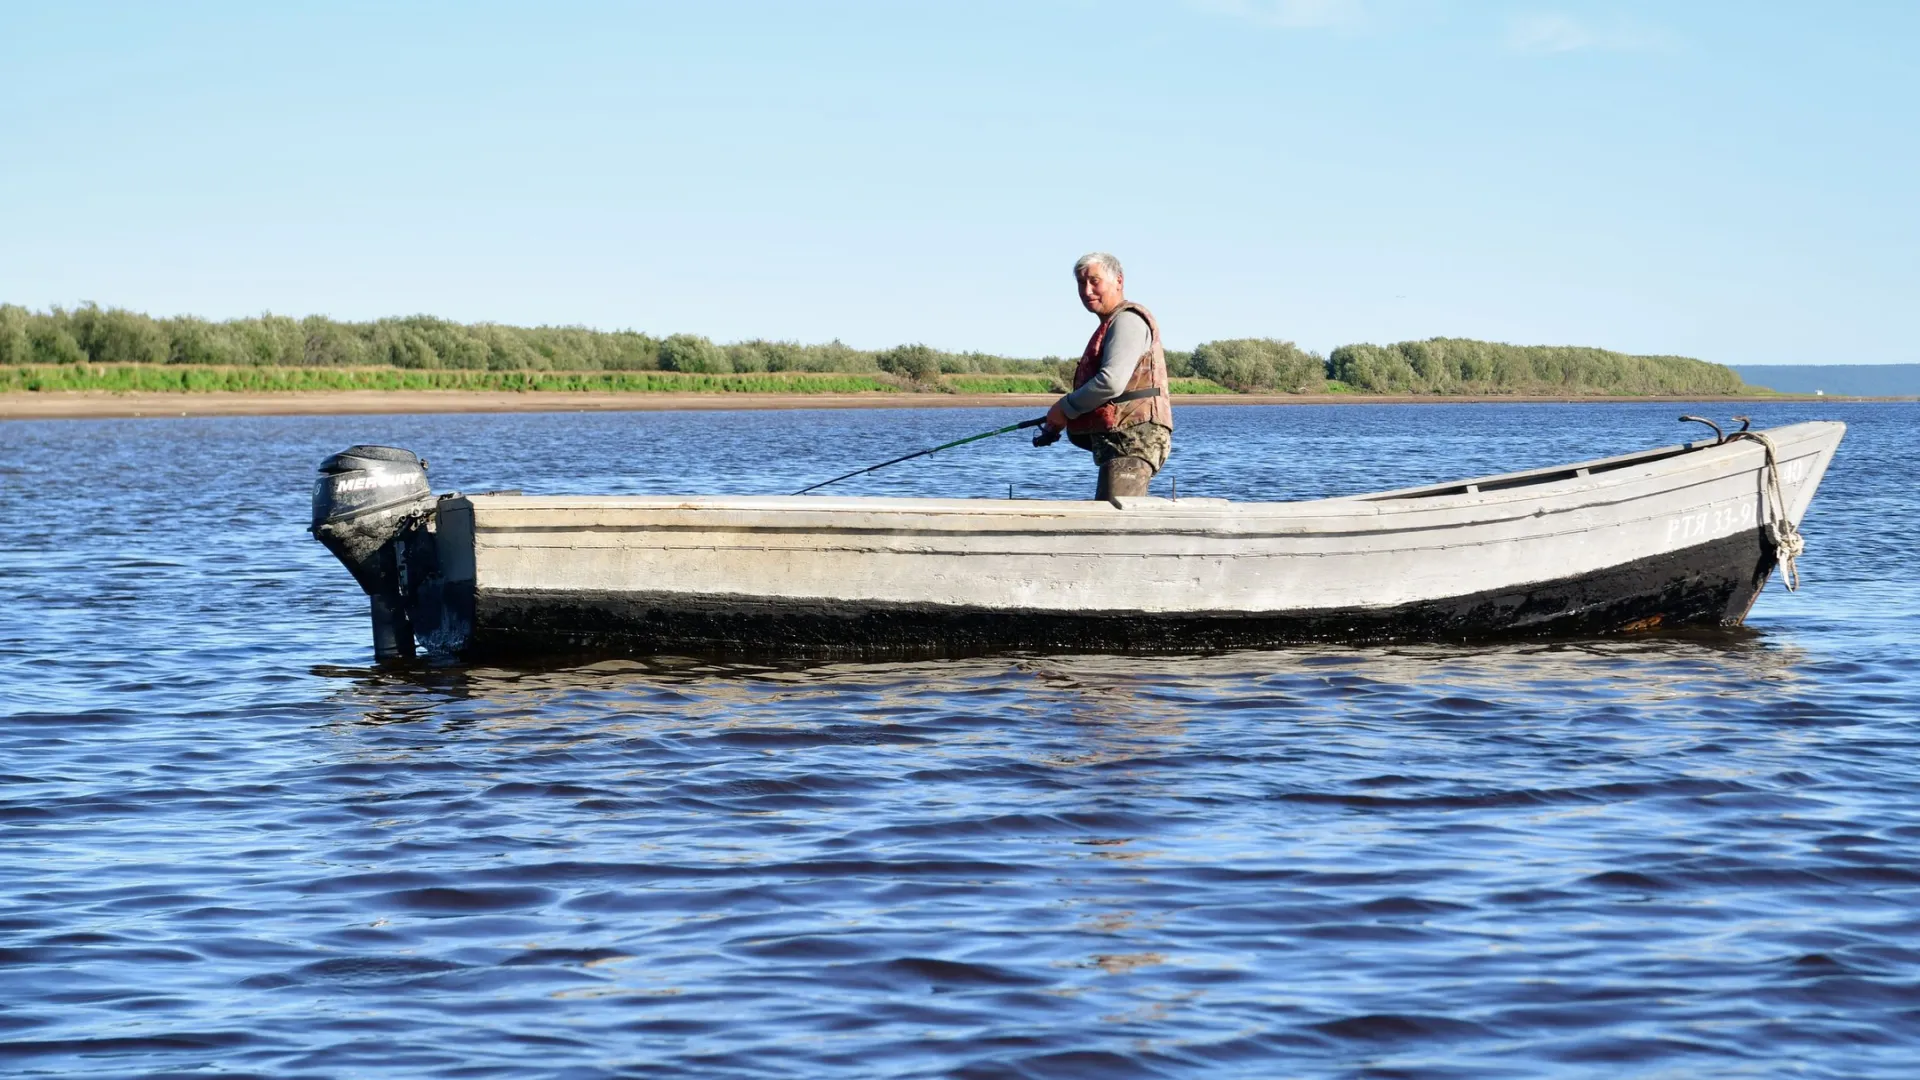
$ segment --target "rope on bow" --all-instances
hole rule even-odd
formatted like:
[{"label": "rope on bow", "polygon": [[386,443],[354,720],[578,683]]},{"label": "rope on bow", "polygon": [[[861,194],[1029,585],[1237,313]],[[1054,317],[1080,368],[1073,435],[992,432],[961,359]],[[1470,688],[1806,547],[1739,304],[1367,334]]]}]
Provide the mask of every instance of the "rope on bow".
[{"label": "rope on bow", "polygon": [[1766,523],[1767,534],[1774,548],[1781,570],[1783,582],[1788,591],[1797,591],[1799,584],[1796,560],[1805,550],[1805,542],[1790,516],[1780,477],[1777,448],[1769,436],[1763,433],[1743,430],[1724,437],[1724,441],[1750,440],[1761,444],[1765,452],[1766,465],[1763,485],[1764,501],[1769,519]]}]

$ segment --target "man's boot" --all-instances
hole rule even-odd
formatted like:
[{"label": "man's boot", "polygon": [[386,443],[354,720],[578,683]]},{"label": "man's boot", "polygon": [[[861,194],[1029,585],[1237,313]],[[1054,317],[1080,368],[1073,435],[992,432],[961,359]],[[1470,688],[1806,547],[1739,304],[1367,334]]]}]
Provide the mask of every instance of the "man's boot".
[{"label": "man's boot", "polygon": [[1115,496],[1144,496],[1148,494],[1149,484],[1154,471],[1148,461],[1135,457],[1119,457],[1107,460],[1100,468],[1096,496],[1097,500],[1108,500]]}]

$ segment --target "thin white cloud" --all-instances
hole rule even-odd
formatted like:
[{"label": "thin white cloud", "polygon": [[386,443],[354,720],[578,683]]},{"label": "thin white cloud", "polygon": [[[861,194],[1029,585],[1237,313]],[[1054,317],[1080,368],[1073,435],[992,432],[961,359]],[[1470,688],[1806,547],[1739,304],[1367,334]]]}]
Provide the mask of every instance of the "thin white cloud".
[{"label": "thin white cloud", "polygon": [[1239,18],[1264,25],[1290,29],[1351,28],[1362,25],[1369,21],[1368,7],[1364,0],[1188,0],[1192,6],[1202,10]]},{"label": "thin white cloud", "polygon": [[1642,52],[1663,52],[1674,48],[1672,37],[1660,28],[1636,22],[1620,21],[1597,25],[1560,12],[1536,12],[1517,16],[1509,24],[1505,44],[1514,51],[1531,54],[1551,54],[1581,51]]}]

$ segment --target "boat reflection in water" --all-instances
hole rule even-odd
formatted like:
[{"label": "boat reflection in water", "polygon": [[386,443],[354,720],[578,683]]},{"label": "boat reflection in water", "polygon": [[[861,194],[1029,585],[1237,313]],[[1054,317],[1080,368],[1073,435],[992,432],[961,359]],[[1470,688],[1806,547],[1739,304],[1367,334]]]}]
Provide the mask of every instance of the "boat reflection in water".
[{"label": "boat reflection in water", "polygon": [[679,655],[523,667],[398,665],[315,669],[318,675],[346,680],[334,696],[367,724],[422,723],[478,725],[501,734],[519,728],[593,733],[805,729],[821,724],[890,724],[929,713],[1086,725],[1102,739],[1179,740],[1194,717],[1242,712],[1307,724],[1359,719],[1384,726],[1497,712],[1510,718],[1576,712],[1585,707],[1652,714],[1670,703],[1733,695],[1750,702],[1795,694],[1805,681],[1806,650],[1770,644],[1756,632],[1737,628],[1570,641],[1514,642],[1459,646],[1425,644],[1369,646],[1311,645],[1193,655],[1051,654],[885,662],[826,661],[732,662]]}]

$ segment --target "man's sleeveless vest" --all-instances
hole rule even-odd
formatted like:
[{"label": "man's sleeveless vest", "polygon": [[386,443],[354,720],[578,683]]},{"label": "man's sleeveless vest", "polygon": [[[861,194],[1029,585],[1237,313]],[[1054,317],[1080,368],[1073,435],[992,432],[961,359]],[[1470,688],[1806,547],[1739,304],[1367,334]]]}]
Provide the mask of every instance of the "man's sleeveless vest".
[{"label": "man's sleeveless vest", "polygon": [[1144,422],[1156,423],[1169,429],[1173,428],[1167,368],[1160,333],[1153,315],[1141,305],[1128,302],[1102,320],[1090,339],[1075,372],[1074,389],[1078,388],[1093,378],[1099,369],[1102,349],[1115,317],[1125,311],[1133,311],[1146,321],[1150,334],[1149,351],[1136,363],[1131,380],[1119,398],[1068,421],[1067,430],[1073,434],[1116,430]]}]

